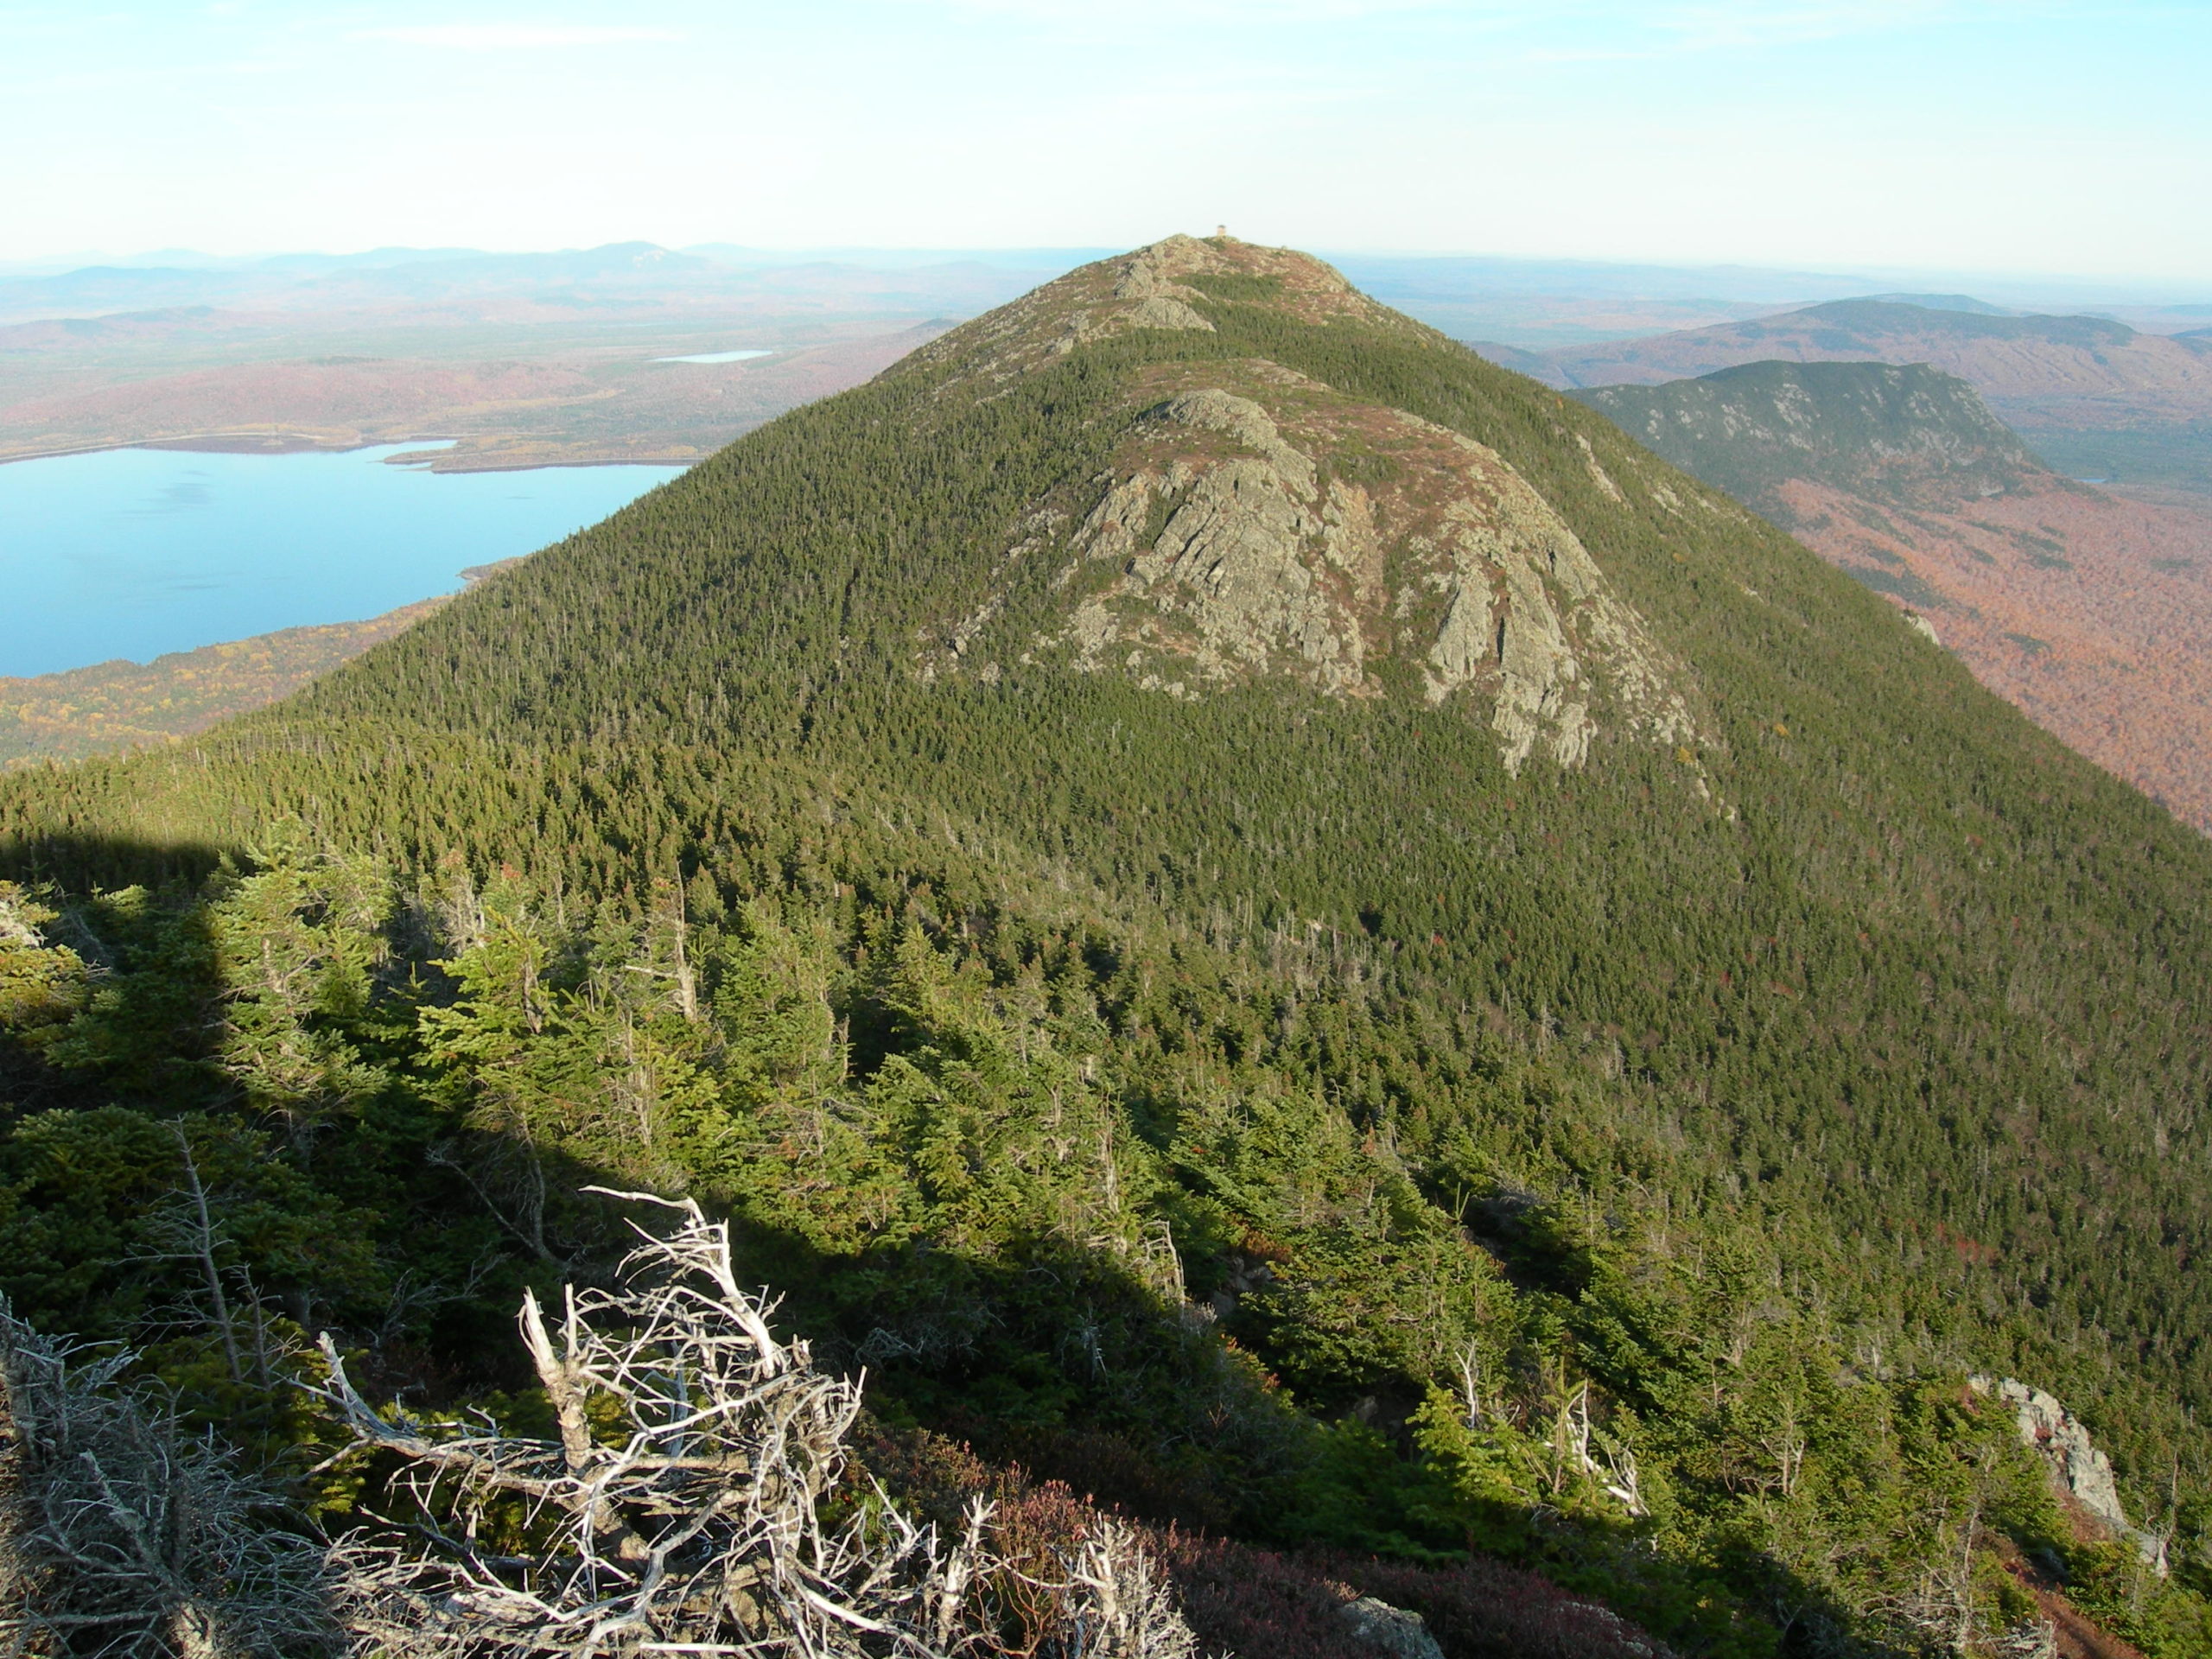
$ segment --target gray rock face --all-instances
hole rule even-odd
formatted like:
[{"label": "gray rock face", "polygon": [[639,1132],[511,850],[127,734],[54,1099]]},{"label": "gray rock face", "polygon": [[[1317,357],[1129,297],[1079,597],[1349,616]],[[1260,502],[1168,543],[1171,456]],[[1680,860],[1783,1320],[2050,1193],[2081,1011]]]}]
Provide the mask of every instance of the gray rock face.
[{"label": "gray rock face", "polygon": [[[1185,697],[1259,673],[1287,674],[1330,696],[1380,696],[1379,659],[1393,653],[1409,665],[1428,704],[1480,698],[1511,773],[1540,750],[1564,767],[1584,766],[1604,715],[1650,741],[1694,747],[1701,741],[1681,690],[1688,674],[1653,644],[1640,618],[1617,597],[1581,542],[1536,490],[1487,447],[1397,410],[1332,408],[1327,389],[1277,370],[1282,384],[1256,397],[1217,386],[1194,386],[1167,397],[1138,421],[1126,454],[1071,536],[1060,583],[1083,593],[1067,622],[1028,641],[1032,651],[1068,649],[1083,671],[1123,670],[1147,687]],[[1387,477],[1375,486],[1323,473],[1336,438],[1392,459]],[[956,653],[994,610],[989,602],[952,634]],[[1103,583],[1081,575],[1103,563],[1117,573]]]},{"label": "gray rock face", "polygon": [[[1265,676],[1293,678],[1331,696],[1372,698],[1406,692],[1487,721],[1510,773],[1539,756],[1579,768],[1608,731],[1676,748],[1708,803],[1690,675],[1616,594],[1566,520],[1499,454],[1410,414],[1348,397],[1281,365],[1249,358],[1198,368],[1158,365],[1103,474],[1033,504],[994,581],[965,615],[919,635],[916,674],[983,677],[1006,662],[1056,658],[1084,672],[1122,672],[1142,688],[1186,700]],[[1307,325],[1347,320],[1388,330],[1420,328],[1368,301],[1328,265],[1290,252],[1179,235],[1075,272],[922,348],[918,361],[959,359],[963,378],[1003,384],[1096,340],[1135,328],[1212,329],[1205,278],[1222,275],[1262,284],[1275,310]],[[1056,556],[1061,605],[1040,616],[1027,571]],[[1625,499],[1585,441],[1583,461],[1601,493]],[[1661,505],[1682,510],[1662,487]]]},{"label": "gray rock face", "polygon": [[0,889],[0,945],[16,949],[35,950],[45,944],[39,932],[8,892]]},{"label": "gray rock face", "polygon": [[1073,311],[1054,350],[1065,353],[1085,341],[1135,328],[1213,331],[1215,326],[1189,303],[1202,296],[1199,291],[1179,283],[1176,277],[1233,267],[1204,243],[1179,234],[1138,251],[1123,261],[1107,303]]},{"label": "gray rock face", "polygon": [[1128,315],[1128,325],[1133,327],[1214,331],[1214,325],[1182,300],[1166,296],[1156,296],[1140,301]]},{"label": "gray rock face", "polygon": [[1363,1598],[1340,1606],[1338,1614],[1357,1638],[1398,1659],[1445,1659],[1442,1651],[1419,1614],[1370,1598]]},{"label": "gray rock face", "polygon": [[2165,1541],[2131,1525],[2126,1517],[2108,1456],[2094,1446],[2087,1428],[2051,1395],[2014,1379],[1970,1378],[1975,1391],[1993,1395],[2015,1410],[2021,1441],[2044,1459],[2055,1487],[2068,1494],[2116,1537],[2134,1542],[2143,1560],[2164,1576],[2167,1570]]},{"label": "gray rock face", "polygon": [[[1145,601],[1153,613],[1182,621],[1197,635],[1192,666],[1217,682],[1236,672],[1283,666],[1332,692],[1355,688],[1363,677],[1363,641],[1319,586],[1304,550],[1325,531],[1316,508],[1317,474],[1313,460],[1286,442],[1264,410],[1253,401],[1208,388],[1174,398],[1155,412],[1155,420],[1217,433],[1257,454],[1203,465],[1176,460],[1162,472],[1142,472],[1115,482],[1077,536],[1077,544],[1087,557],[1121,564],[1122,579],[1081,606],[1072,625],[1082,667],[1096,670],[1114,645],[1157,644],[1147,617],[1117,601]],[[1181,499],[1148,545],[1139,540],[1158,501]]]}]

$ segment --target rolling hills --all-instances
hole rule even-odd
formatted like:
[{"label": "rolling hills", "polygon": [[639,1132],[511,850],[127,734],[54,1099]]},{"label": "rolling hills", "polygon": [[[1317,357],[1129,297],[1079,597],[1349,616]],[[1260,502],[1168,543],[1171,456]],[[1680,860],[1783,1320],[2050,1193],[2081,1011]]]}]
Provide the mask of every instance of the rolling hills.
[{"label": "rolling hills", "polygon": [[[888,1428],[950,1436],[1142,1514],[1276,1545],[1436,1562],[1466,1548],[1529,1564],[1692,1652],[1907,1654],[1957,1630],[1993,1643],[2035,1615],[2024,1562],[2049,1550],[2079,1601],[2163,1656],[2202,1641],[2212,1304],[2191,1268],[2212,1233],[2202,1110],[2212,1027],[2212,847],[1993,697],[1871,592],[1575,402],[1492,366],[1293,252],[1180,237],[1077,271],[933,340],[868,385],[782,416],[600,525],[530,559],[279,705],[164,752],[0,779],[0,851],[53,915],[14,930],[14,1126],[0,1285],[52,1327],[125,1329],[130,1292],[109,1280],[175,1156],[159,1120],[190,1111],[262,1177],[239,1294],[372,1342],[391,1383],[466,1400],[514,1386],[484,1354],[498,1294],[604,1260],[620,1233],[577,1188],[591,1179],[690,1192],[735,1217],[755,1271],[824,1351],[863,1365]],[[2162,1539],[2169,1578],[2061,1505],[1974,1372],[2017,1375],[2060,1395],[2113,1453],[2130,1511]],[[206,1331],[168,1363],[219,1363]]]}]

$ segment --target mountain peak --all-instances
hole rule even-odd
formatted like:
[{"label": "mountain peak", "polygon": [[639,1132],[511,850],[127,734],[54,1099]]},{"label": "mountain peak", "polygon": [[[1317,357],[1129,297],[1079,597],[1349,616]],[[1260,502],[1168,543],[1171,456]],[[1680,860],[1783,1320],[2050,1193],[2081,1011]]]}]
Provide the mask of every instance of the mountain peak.
[{"label": "mountain peak", "polygon": [[1125,363],[1126,392],[1093,426],[1105,438],[1103,464],[1034,497],[992,560],[992,581],[961,613],[919,630],[912,667],[926,683],[1050,667],[1127,677],[1143,690],[1187,701],[1265,679],[1297,684],[1331,698],[1406,697],[1487,718],[1510,772],[1538,752],[1573,768],[1607,728],[1675,748],[1701,744],[1688,669],[1657,645],[1554,505],[1496,449],[1378,398],[1343,390],[1300,370],[1294,337],[1320,334],[1370,353],[1402,347],[1467,361],[1460,348],[1369,299],[1318,258],[1229,239],[1177,236],[1077,270],[916,353],[951,373],[940,390],[999,386],[1109,341]]},{"label": "mountain peak", "polygon": [[[795,410],[249,721],[134,760],[0,778],[0,873],[56,882],[102,966],[34,962],[19,1070],[41,1089],[3,1129],[16,1286],[130,1329],[120,1248],[42,1268],[46,1241],[140,1236],[159,1219],[185,1122],[214,1173],[270,1163],[325,1231],[384,1180],[401,1196],[318,1281],[279,1277],[371,1332],[391,1326],[390,1271],[486,1258],[494,1284],[542,1279],[552,1238],[583,1268],[613,1218],[553,1196],[568,1172],[716,1206],[841,1357],[881,1356],[899,1420],[1052,1452],[1072,1478],[1275,1541],[1417,1538],[1422,1551],[1508,1542],[1667,1616],[1667,1651],[1783,1652],[1770,1587],[1833,1649],[1910,1649],[1937,1553],[1979,1586],[2050,1534],[2033,1488],[1965,1554],[1956,1520],[2018,1429],[2005,1407],[1955,1409],[1970,1364],[2056,1379],[2124,1471],[2210,1468],[2212,1191],[2198,1103],[2212,1094],[2212,847],[2026,724],[1865,588],[1575,404],[1353,293],[1318,261],[1222,238],[1179,238],[1086,267],[850,391]],[[1903,435],[1899,488],[1999,442],[1926,371],[1789,367],[1707,384],[1713,433],[1741,411],[1791,461],[1808,404]],[[1362,1400],[1458,1397],[1476,1409],[1421,1413],[1412,1463],[1390,1435],[1338,1458],[1333,1427]],[[131,1200],[45,1179],[55,1157],[116,1145],[135,1159]],[[495,1317],[461,1292],[441,1347],[412,1376],[488,1377],[470,1338]],[[2009,493],[1965,509],[2044,575]],[[181,908],[175,872],[223,855],[205,907]],[[1542,1455],[1565,1399],[1592,1457]],[[254,1003],[271,950],[320,968]],[[2212,1482],[2126,1491],[2193,1516]],[[1753,1444],[1796,1401],[1818,1434]],[[1304,1639],[1205,1637],[1248,1654],[1312,1651]],[[103,1070],[43,1081],[44,1054],[93,1056]],[[517,1179],[550,1204],[505,1226]],[[204,1378],[208,1333],[173,1351]]]},{"label": "mountain peak", "polygon": [[1040,365],[1089,343],[1138,330],[1211,332],[1216,325],[1198,308],[1209,299],[1255,304],[1300,322],[1319,323],[1344,320],[1419,327],[1363,296],[1334,268],[1308,254],[1243,242],[1224,235],[1201,238],[1179,233],[1122,255],[1085,265],[942,337],[912,359],[919,365],[975,358],[975,371],[996,375]]}]

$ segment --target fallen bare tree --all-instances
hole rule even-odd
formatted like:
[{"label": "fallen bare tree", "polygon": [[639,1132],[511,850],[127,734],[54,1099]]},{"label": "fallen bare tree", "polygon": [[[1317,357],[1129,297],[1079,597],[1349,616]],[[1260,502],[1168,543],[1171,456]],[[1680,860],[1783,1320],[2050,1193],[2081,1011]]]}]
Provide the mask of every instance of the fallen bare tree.
[{"label": "fallen bare tree", "polygon": [[316,1541],[271,1522],[279,1509],[277,1496],[239,1472],[234,1458],[213,1440],[188,1437],[159,1402],[118,1386],[132,1357],[125,1353],[73,1367],[69,1352],[17,1319],[0,1302],[0,1383],[4,1383],[5,1441],[0,1443],[0,1624],[10,1653],[114,1656],[116,1659],[230,1659],[333,1652],[341,1643],[327,1606],[324,1552]]},{"label": "fallen bare tree", "polygon": [[411,1510],[343,1541],[334,1554],[341,1611],[363,1656],[682,1654],[932,1659],[1001,1652],[997,1590],[1010,1573],[1049,1592],[1059,1612],[1047,1644],[1023,1651],[1058,1659],[1194,1659],[1198,1649],[1161,1578],[1127,1531],[1105,1520],[1041,1583],[1036,1563],[1013,1564],[995,1554],[990,1508],[972,1503],[957,1538],[912,1522],[849,1459],[846,1444],[861,1408],[859,1383],[816,1370],[805,1344],[780,1342],[767,1324],[772,1308],[736,1283],[726,1224],[709,1223],[694,1203],[607,1194],[677,1211],[679,1225],[665,1238],[644,1230],[615,1290],[568,1290],[556,1328],[533,1295],[521,1307],[521,1333],[558,1425],[558,1440],[518,1438],[490,1421],[446,1427],[378,1413],[355,1390],[327,1336],[330,1379],[318,1396],[350,1427],[358,1444],[402,1459],[395,1490]]}]

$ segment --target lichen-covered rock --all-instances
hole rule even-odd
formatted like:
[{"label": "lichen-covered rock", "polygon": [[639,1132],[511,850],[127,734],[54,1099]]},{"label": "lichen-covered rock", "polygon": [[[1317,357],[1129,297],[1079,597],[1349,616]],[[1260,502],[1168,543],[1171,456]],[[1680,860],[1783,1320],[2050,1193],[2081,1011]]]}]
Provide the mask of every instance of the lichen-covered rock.
[{"label": "lichen-covered rock", "polygon": [[[1540,752],[1564,767],[1585,766],[1602,729],[1695,752],[1704,742],[1690,709],[1688,670],[1657,648],[1639,616],[1616,594],[1580,539],[1538,492],[1491,448],[1408,414],[1354,401],[1273,365],[1236,365],[1236,386],[1205,382],[1225,365],[1159,374],[1156,399],[1136,413],[1092,498],[1067,504],[1055,591],[1068,596],[1058,616],[1006,646],[1013,655],[1059,657],[1083,672],[1124,671],[1146,688],[1186,698],[1264,676],[1288,677],[1330,696],[1379,697],[1397,683],[1437,708],[1463,708],[1493,728],[1509,772]],[[969,659],[976,637],[1005,610],[1001,592],[946,631],[946,655],[925,649],[920,671],[931,678]],[[1149,291],[1166,278],[1147,267],[1131,285]],[[1031,537],[1007,555],[1005,568],[1045,543]]]}]

